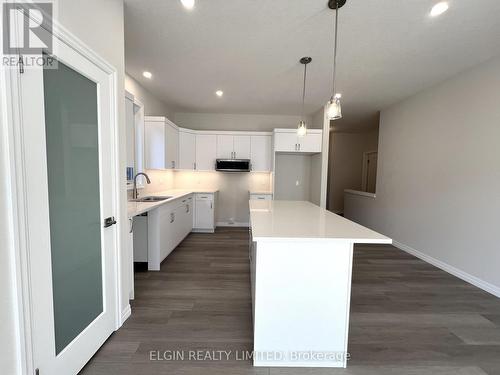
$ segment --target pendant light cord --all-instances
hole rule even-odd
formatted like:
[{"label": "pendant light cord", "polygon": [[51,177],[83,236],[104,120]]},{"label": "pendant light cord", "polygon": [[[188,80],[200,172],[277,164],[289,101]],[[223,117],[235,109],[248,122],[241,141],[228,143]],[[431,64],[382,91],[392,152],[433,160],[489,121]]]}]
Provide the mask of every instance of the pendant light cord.
[{"label": "pendant light cord", "polygon": [[336,63],[337,57],[338,35],[338,15],[339,11],[338,4],[338,0],[335,1],[336,6],[335,9],[336,13],[335,17],[334,34],[334,54],[333,75],[333,86],[332,99],[335,97],[336,93],[336,69],[337,61]]},{"label": "pendant light cord", "polygon": [[305,64],[304,65],[304,76],[303,85],[302,102],[302,119],[304,122],[304,108],[305,104],[306,86],[307,66],[307,63]]}]

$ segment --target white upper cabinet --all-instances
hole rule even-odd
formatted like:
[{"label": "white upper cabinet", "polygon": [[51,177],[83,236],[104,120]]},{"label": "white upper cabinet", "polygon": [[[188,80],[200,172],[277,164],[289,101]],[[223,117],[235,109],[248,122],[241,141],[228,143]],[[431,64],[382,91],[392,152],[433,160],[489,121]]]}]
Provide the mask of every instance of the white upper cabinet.
[{"label": "white upper cabinet", "polygon": [[251,140],[249,135],[227,135],[217,135],[217,158],[222,159],[250,159],[251,149]]},{"label": "white upper cabinet", "polygon": [[196,134],[196,163],[195,170],[208,171],[215,170],[215,166],[217,155],[217,135]]},{"label": "white upper cabinet", "polygon": [[234,146],[234,136],[232,135],[217,135],[216,137],[217,147],[216,145],[217,151],[217,158],[220,159],[231,159],[233,158]]},{"label": "white upper cabinet", "polygon": [[179,141],[179,131],[177,126],[176,126],[168,120],[166,120],[166,138],[165,169],[174,169],[178,168],[178,163]]},{"label": "white upper cabinet", "polygon": [[297,152],[297,135],[295,131],[291,132],[287,131],[288,132],[275,132],[274,137],[274,148],[276,152]]},{"label": "white upper cabinet", "polygon": [[159,116],[145,116],[145,141],[144,141],[146,165],[146,169],[174,169],[178,167],[179,133],[178,127],[165,117]]},{"label": "white upper cabinet", "polygon": [[251,153],[250,157],[252,166],[252,171],[261,172],[267,172],[271,171],[272,159],[272,136],[264,135],[258,135],[254,136],[251,136]]},{"label": "white upper cabinet", "polygon": [[299,152],[314,153],[320,153],[322,150],[322,131],[314,131],[310,130],[306,135],[302,137],[298,137],[299,148]]},{"label": "white upper cabinet", "polygon": [[165,143],[166,135],[165,122],[157,117],[145,117],[145,169],[165,169]]},{"label": "white upper cabinet", "polygon": [[251,136],[244,136],[242,136],[238,135],[234,136],[234,158],[239,159],[250,159],[251,155]]},{"label": "white upper cabinet", "polygon": [[322,149],[322,130],[316,129],[308,129],[306,136],[298,137],[295,129],[275,129],[274,134],[274,148],[276,152],[308,153],[321,153]]},{"label": "white upper cabinet", "polygon": [[196,136],[194,132],[188,131],[184,129],[179,129],[179,169],[195,169],[196,157]]}]

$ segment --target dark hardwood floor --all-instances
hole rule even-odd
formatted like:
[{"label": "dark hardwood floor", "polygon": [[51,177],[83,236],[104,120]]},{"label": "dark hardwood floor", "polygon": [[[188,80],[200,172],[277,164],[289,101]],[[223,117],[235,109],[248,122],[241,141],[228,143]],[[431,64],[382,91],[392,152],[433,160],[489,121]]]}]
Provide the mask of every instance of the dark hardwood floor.
[{"label": "dark hardwood floor", "polygon": [[190,234],[163,264],[160,272],[136,273],[136,298],[132,305],[132,315],[120,330],[114,333],[81,373],[86,375],[219,374],[270,374],[421,375],[500,375],[500,300],[422,261],[391,246],[357,246],[355,250],[349,343],[350,361],[347,369],[317,369],[253,368],[250,361],[236,360],[232,354],[229,360],[211,361],[186,360],[156,361],[150,360],[150,351],[185,353],[198,350],[223,351],[243,351],[252,349],[251,307],[250,296],[247,229],[218,229],[215,234]]}]

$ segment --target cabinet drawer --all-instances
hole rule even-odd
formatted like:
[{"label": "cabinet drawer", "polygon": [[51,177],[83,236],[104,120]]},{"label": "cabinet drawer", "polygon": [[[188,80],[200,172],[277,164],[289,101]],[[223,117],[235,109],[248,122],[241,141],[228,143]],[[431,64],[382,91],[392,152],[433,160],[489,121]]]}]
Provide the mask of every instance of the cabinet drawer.
[{"label": "cabinet drawer", "polygon": [[214,198],[213,194],[203,194],[197,193],[195,197],[196,200],[213,201],[214,199]]},{"label": "cabinet drawer", "polygon": [[272,194],[251,194],[250,197],[251,200],[272,200]]}]

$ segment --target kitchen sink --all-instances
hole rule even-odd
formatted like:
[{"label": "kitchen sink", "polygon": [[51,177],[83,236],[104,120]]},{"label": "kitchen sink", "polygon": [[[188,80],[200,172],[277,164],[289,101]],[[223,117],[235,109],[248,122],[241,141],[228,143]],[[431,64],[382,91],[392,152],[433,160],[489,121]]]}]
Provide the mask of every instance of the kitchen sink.
[{"label": "kitchen sink", "polygon": [[131,200],[133,202],[149,202],[153,203],[154,202],[158,202],[166,200],[172,198],[171,196],[148,196],[140,198]]}]

